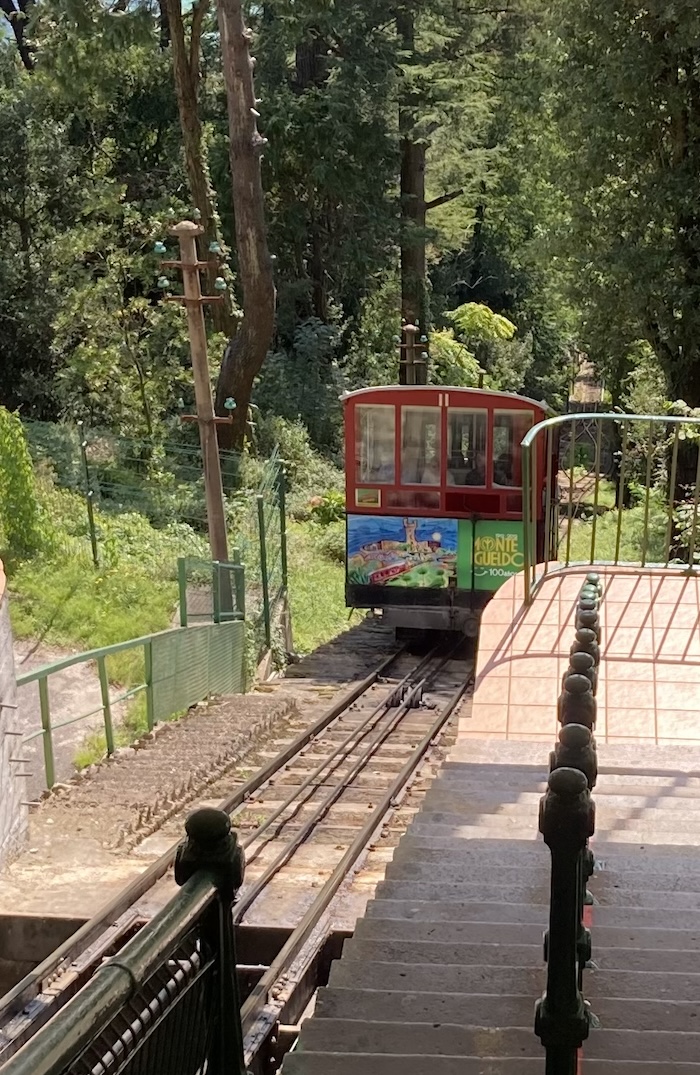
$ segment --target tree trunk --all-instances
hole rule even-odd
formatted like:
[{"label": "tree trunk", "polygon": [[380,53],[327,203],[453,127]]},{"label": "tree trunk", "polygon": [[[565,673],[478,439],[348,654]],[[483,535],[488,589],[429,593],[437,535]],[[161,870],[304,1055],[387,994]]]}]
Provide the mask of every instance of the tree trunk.
[{"label": "tree trunk", "polygon": [[[221,243],[214,200],[204,153],[198,103],[200,42],[203,21],[207,11],[209,0],[200,0],[192,9],[192,28],[188,51],[180,0],[161,0],[163,16],[162,23],[167,26],[171,47],[174,77],[189,188],[194,208],[198,209],[201,215],[200,225],[204,228],[204,250],[214,241]],[[237,321],[232,314],[230,297],[226,294],[223,302],[211,304],[210,309],[215,330],[224,334],[229,338],[236,334]],[[214,284],[220,271],[215,264],[207,270],[207,292],[215,295]]]},{"label": "tree trunk", "polygon": [[275,294],[271,257],[268,250],[261,168],[261,154],[265,141],[257,131],[257,115],[253,81],[254,60],[249,51],[249,33],[245,27],[241,0],[218,0],[218,14],[229,123],[229,144],[239,281],[243,299],[243,318],[224,355],[216,390],[216,412],[226,414],[224,404],[227,397],[234,397],[236,404],[233,426],[220,428],[230,430],[232,447],[240,449],[244,441],[254,379],[262,366],[271,343],[274,328]]},{"label": "tree trunk", "polygon": [[19,0],[17,8],[12,0],[0,0],[0,8],[4,13],[11,26],[21,60],[26,70],[32,71],[34,67],[32,52],[25,39],[25,32],[29,11],[29,0]]},{"label": "tree trunk", "polygon": [[[424,141],[415,141],[416,105],[413,92],[401,94],[399,109],[400,157],[401,255],[401,310],[403,319],[418,326],[423,334],[427,330],[426,271],[426,221],[425,178],[426,146]],[[407,53],[413,53],[415,46],[414,14],[405,10],[396,14],[396,24],[402,50]]]}]

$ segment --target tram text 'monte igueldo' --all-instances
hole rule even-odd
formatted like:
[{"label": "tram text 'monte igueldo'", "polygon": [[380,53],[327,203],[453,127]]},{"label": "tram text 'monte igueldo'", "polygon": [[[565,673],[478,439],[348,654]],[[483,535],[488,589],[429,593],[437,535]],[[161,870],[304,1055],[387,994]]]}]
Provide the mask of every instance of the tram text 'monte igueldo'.
[{"label": "tram text 'monte igueldo'", "polygon": [[[396,627],[399,633],[434,629],[476,634],[480,613],[496,589],[523,567],[523,482],[520,442],[529,429],[546,417],[546,405],[514,394],[477,389],[406,385],[363,389],[344,395],[346,490],[346,602],[348,607],[382,609],[385,622]],[[545,542],[544,501],[546,474],[542,437],[532,475],[537,489],[537,556],[541,560]],[[555,482],[557,467],[550,468]]]}]

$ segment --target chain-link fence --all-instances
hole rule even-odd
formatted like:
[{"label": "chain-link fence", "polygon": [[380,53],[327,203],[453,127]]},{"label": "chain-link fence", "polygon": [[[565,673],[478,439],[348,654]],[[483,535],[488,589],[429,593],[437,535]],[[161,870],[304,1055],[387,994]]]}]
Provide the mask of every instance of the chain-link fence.
[{"label": "chain-link fence", "polygon": [[186,427],[166,440],[125,437],[87,426],[26,421],[25,428],[35,466],[46,470],[54,484],[83,497],[92,556],[97,565],[106,552],[101,523],[105,516],[136,512],[158,529],[167,527],[182,535],[181,555],[187,563],[180,567],[181,622],[218,622],[241,615],[250,621],[258,653],[271,646],[274,614],[287,589],[284,473],[277,449],[267,461],[228,451],[220,452],[230,563],[216,565],[192,555],[194,539],[207,542],[207,519],[202,456],[196,429]]}]

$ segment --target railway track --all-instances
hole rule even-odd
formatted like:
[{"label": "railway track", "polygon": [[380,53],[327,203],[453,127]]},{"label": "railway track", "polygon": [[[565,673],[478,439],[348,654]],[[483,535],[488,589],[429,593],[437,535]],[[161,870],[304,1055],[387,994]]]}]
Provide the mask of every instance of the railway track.
[{"label": "railway track", "polygon": [[[328,940],[361,913],[369,892],[366,887],[361,907],[350,898],[381,835],[405,825],[421,766],[431,763],[448,733],[450,718],[470,686],[473,666],[463,641],[458,647],[440,647],[418,660],[400,651],[387,658],[361,683],[299,734],[284,742],[271,758],[259,753],[260,767],[247,781],[234,786],[230,775],[207,789],[207,803],[228,811],[246,849],[246,879],[233,912],[240,936],[274,922],[272,945],[263,956],[258,934],[246,944],[238,960],[244,1000],[242,1009],[247,1061],[252,1070],[263,1070],[255,1058],[270,1054],[270,1044],[280,1025],[294,1024],[313,994]],[[0,1063],[6,1059],[83,986],[103,960],[119,951],[172,892],[171,867],[185,816],[170,819],[161,835],[173,837],[172,846],[125,890],[0,1001]],[[203,803],[189,803],[188,811]]]}]

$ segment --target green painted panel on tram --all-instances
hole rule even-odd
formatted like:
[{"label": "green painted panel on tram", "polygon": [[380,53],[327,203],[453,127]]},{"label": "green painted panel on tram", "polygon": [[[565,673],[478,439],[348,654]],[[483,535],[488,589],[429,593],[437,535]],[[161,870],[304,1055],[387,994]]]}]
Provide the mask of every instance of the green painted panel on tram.
[{"label": "green painted panel on tram", "polygon": [[523,545],[523,522],[487,521],[479,521],[474,524],[473,558],[474,572],[474,589],[479,590],[495,591],[509,578],[523,569],[524,564]]},{"label": "green painted panel on tram", "polygon": [[474,524],[471,520],[461,519],[458,522],[457,545],[457,585],[459,589],[472,590]]}]

